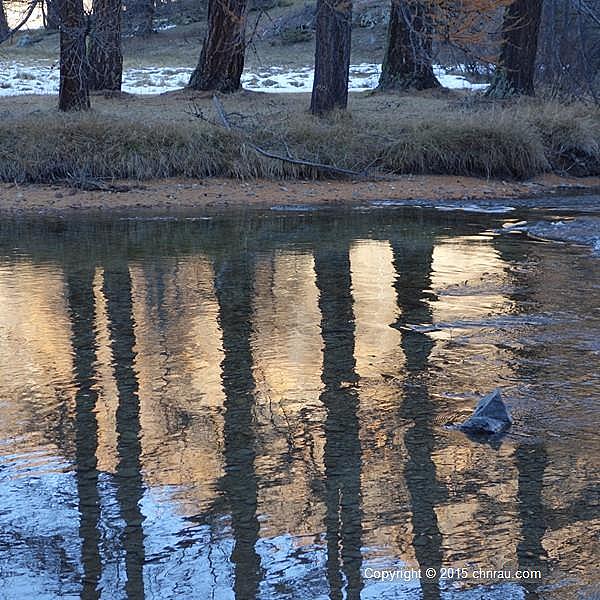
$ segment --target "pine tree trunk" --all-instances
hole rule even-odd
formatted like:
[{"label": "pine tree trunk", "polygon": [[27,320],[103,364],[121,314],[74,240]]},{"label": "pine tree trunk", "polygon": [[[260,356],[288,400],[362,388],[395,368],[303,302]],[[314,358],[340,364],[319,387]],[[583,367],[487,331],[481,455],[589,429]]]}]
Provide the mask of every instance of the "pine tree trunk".
[{"label": "pine tree trunk", "polygon": [[388,30],[388,41],[382,67],[382,71],[379,82],[379,88],[383,90],[400,90],[415,89],[420,90],[440,87],[440,83],[435,76],[432,64],[432,28],[431,21],[425,6],[421,0],[392,0],[390,18]]},{"label": "pine tree trunk", "polygon": [[56,31],[59,29],[60,21],[60,11],[59,0],[45,0],[45,10],[44,25],[46,30],[52,31]]},{"label": "pine tree trunk", "polygon": [[199,62],[190,79],[189,87],[196,90],[212,90],[226,93],[235,92],[241,88],[241,77],[244,65],[246,41],[245,34],[247,7],[247,0],[209,0],[208,15],[208,29],[203,44]]},{"label": "pine tree trunk", "polygon": [[122,81],[122,69],[123,61],[121,43],[121,0],[93,0],[93,12],[94,18],[89,50],[89,90],[120,90]]},{"label": "pine tree trunk", "polygon": [[503,25],[503,39],[499,65],[494,79],[487,93],[489,96],[502,97],[513,95],[534,95],[534,73],[542,11],[543,0],[516,0],[507,8]]},{"label": "pine tree trunk", "polygon": [[88,78],[86,52],[87,23],[83,7],[83,0],[60,0],[60,73],[59,110],[64,111],[89,109],[90,105],[88,86]]},{"label": "pine tree trunk", "polygon": [[313,114],[323,115],[337,108],[342,109],[347,108],[351,40],[352,0],[317,0],[316,33],[315,68],[310,110]]},{"label": "pine tree trunk", "polygon": [[9,31],[6,15],[4,7],[3,0],[0,0],[0,42],[4,41],[8,37]]},{"label": "pine tree trunk", "polygon": [[125,4],[126,8],[125,15],[128,29],[133,35],[141,37],[146,37],[153,33],[153,21],[155,9],[155,5],[154,0],[128,0]]}]

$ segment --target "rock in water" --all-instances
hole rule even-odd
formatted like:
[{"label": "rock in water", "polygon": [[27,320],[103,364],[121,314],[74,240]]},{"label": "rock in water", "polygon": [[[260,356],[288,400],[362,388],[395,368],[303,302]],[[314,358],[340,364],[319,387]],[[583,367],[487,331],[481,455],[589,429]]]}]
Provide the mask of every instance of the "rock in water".
[{"label": "rock in water", "polygon": [[492,392],[481,399],[478,404],[472,416],[463,423],[458,426],[460,430],[468,433],[479,434],[498,434],[508,430],[512,423],[512,419],[503,400],[499,388]]}]

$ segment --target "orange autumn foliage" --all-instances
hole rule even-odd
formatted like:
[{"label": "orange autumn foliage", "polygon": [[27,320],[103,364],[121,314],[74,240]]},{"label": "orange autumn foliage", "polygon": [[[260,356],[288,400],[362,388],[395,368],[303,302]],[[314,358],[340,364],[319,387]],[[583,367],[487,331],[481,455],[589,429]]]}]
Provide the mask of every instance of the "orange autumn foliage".
[{"label": "orange autumn foliage", "polygon": [[410,3],[420,4],[425,10],[431,20],[433,35],[436,40],[448,43],[463,49],[475,45],[484,45],[488,38],[494,22],[501,11],[511,4],[514,0],[406,0]]}]

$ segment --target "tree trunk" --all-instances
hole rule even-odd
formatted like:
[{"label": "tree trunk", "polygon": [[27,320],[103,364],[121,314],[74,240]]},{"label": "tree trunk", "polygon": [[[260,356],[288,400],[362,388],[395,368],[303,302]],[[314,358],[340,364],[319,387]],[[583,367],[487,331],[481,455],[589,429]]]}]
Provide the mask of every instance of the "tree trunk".
[{"label": "tree trunk", "polygon": [[543,0],[516,0],[506,10],[503,26],[503,38],[499,65],[493,82],[488,91],[488,95],[499,97],[504,97],[512,95],[534,95],[534,75]]},{"label": "tree trunk", "polygon": [[0,42],[3,42],[7,38],[10,31],[8,27],[8,21],[6,18],[6,13],[4,10],[4,0],[0,0]]},{"label": "tree trunk", "polygon": [[311,113],[318,115],[325,114],[337,108],[343,109],[347,108],[351,38],[352,0],[317,0],[315,65],[314,80],[311,101]]},{"label": "tree trunk", "polygon": [[3,42],[8,36],[8,22],[6,19],[6,14],[4,11],[4,1],[0,0],[0,42]]},{"label": "tree trunk", "polygon": [[392,0],[390,18],[388,29],[388,40],[378,87],[383,90],[393,89],[398,90],[415,89],[420,90],[440,87],[440,83],[435,76],[432,64],[432,28],[431,19],[422,0]]},{"label": "tree trunk", "polygon": [[83,0],[60,0],[60,73],[59,110],[64,111],[89,109],[90,105],[88,86],[88,80],[86,53],[87,24],[83,6]]},{"label": "tree trunk", "polygon": [[59,0],[45,0],[43,7],[45,8],[44,15],[44,25],[46,30],[52,31],[56,31],[59,29],[60,21],[60,11]]},{"label": "tree trunk", "polygon": [[126,8],[125,15],[128,29],[133,35],[141,37],[148,37],[153,31],[153,21],[155,9],[155,5],[154,0],[130,0],[125,3]]},{"label": "tree trunk", "polygon": [[8,37],[9,31],[6,15],[4,7],[3,0],[0,0],[0,42],[4,41]]},{"label": "tree trunk", "polygon": [[247,5],[247,0],[209,0],[208,17],[208,30],[204,40],[199,62],[190,79],[189,87],[196,90],[213,90],[228,93],[241,89],[241,77],[244,65],[246,41],[245,36]]},{"label": "tree trunk", "polygon": [[121,0],[93,0],[93,12],[94,18],[89,50],[89,89],[94,90],[120,90],[122,81],[122,69],[123,61],[121,43]]}]

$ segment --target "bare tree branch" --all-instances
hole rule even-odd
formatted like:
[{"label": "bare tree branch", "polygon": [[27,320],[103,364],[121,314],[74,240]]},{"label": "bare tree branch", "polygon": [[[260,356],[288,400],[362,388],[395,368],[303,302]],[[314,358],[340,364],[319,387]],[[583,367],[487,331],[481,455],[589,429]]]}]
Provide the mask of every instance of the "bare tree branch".
[{"label": "bare tree branch", "polygon": [[0,44],[10,38],[26,24],[32,16],[33,12],[38,4],[42,0],[32,0],[24,16],[20,22],[14,27],[10,29],[6,35],[2,38],[0,38]]}]

